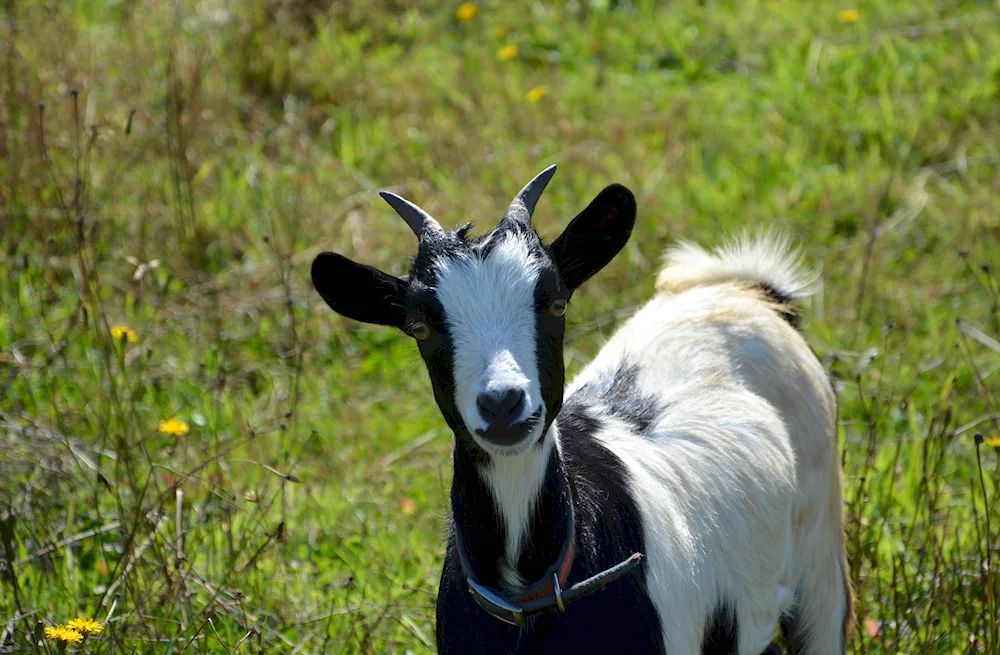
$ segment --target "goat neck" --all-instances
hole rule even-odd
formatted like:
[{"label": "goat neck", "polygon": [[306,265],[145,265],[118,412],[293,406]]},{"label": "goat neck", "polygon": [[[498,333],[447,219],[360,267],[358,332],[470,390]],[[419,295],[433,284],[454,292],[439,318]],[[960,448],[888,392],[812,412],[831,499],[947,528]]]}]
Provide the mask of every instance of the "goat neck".
[{"label": "goat neck", "polygon": [[474,576],[484,584],[507,591],[517,591],[539,580],[558,559],[569,534],[569,518],[571,514],[572,488],[559,450],[557,431],[554,423],[544,436],[524,454],[506,457],[488,456],[464,440],[456,440],[452,489],[452,528],[463,542]]}]

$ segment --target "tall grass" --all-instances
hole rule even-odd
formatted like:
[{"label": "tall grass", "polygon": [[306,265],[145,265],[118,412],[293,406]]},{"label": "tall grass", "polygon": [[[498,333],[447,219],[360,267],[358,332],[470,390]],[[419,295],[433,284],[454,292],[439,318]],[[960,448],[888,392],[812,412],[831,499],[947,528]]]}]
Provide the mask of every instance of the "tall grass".
[{"label": "tall grass", "polygon": [[308,285],[308,266],[316,252],[334,249],[401,275],[415,244],[374,192],[387,186],[418,201],[448,225],[495,222],[520,183],[552,161],[561,168],[537,213],[538,229],[550,238],[605,184],[618,180],[636,191],[640,213],[633,240],[615,262],[575,297],[566,351],[571,375],[650,292],[662,249],[679,235],[708,244],[744,226],[778,226],[792,233],[822,272],[823,289],[807,310],[806,336],[837,384],[847,491],[849,560],[858,598],[853,653],[1000,653],[1000,384],[1000,182],[996,144],[1000,135],[1000,12],[978,1],[874,0],[852,8],[838,3],[482,3],[470,21],[456,17],[457,3],[213,1],[76,3],[9,0],[4,5],[0,150],[0,651],[59,652],[42,630],[78,616],[96,617],[106,629],[67,650],[102,652],[433,652],[433,612],[450,478],[450,443],[416,352],[402,335],[341,320],[328,312]]}]

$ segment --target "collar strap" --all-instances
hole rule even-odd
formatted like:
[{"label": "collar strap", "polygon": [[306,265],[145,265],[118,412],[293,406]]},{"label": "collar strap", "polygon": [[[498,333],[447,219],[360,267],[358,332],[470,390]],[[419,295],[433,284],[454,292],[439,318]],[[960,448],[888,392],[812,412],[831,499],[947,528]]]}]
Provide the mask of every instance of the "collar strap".
[{"label": "collar strap", "polygon": [[598,591],[637,566],[642,560],[643,554],[636,552],[622,562],[566,589],[562,589],[557,576],[547,583],[547,591],[530,600],[522,602],[511,602],[506,599],[504,593],[477,583],[471,575],[467,579],[470,592],[476,601],[487,613],[504,622],[522,628],[526,619],[555,607],[561,612],[565,612],[565,605]]},{"label": "collar strap", "polygon": [[575,553],[575,523],[574,504],[567,489],[567,534],[558,558],[553,566],[549,567],[542,578],[515,595],[480,584],[476,579],[459,530],[455,528],[455,544],[470,591],[477,604],[494,617],[509,624],[522,627],[526,618],[555,607],[561,612],[565,612],[565,605],[601,589],[639,564],[643,556],[637,552],[618,564],[568,588],[565,588]]}]

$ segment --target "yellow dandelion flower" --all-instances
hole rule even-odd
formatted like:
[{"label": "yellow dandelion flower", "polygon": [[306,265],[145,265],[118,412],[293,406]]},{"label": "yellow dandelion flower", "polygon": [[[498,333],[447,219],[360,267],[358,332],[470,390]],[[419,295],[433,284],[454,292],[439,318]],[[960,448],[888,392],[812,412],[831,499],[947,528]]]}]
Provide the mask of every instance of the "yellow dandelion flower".
[{"label": "yellow dandelion flower", "polygon": [[507,45],[497,50],[497,58],[501,61],[507,61],[517,57],[519,53],[517,45]]},{"label": "yellow dandelion flower", "polygon": [[985,444],[991,447],[1000,448],[1000,435],[985,439]]},{"label": "yellow dandelion flower", "polygon": [[839,12],[837,18],[839,22],[844,23],[853,23],[857,21],[860,17],[860,12],[855,9],[847,9]]},{"label": "yellow dandelion flower", "polygon": [[471,21],[476,15],[478,11],[478,8],[476,4],[472,2],[465,2],[458,7],[455,15],[458,20],[463,23]]},{"label": "yellow dandelion flower", "polygon": [[546,87],[540,85],[533,88],[527,93],[526,98],[529,102],[534,103],[538,102],[545,97],[547,91]]},{"label": "yellow dandelion flower", "polygon": [[84,618],[80,617],[72,620],[67,624],[68,628],[75,630],[81,633],[98,634],[103,630],[103,625],[99,622],[91,618]]},{"label": "yellow dandelion flower", "polygon": [[77,644],[83,640],[83,635],[77,631],[63,626],[60,639],[68,643]]},{"label": "yellow dandelion flower", "polygon": [[111,334],[114,340],[118,342],[126,341],[129,343],[137,343],[139,340],[139,335],[133,330],[126,325],[121,324],[111,327]]},{"label": "yellow dandelion flower", "polygon": [[83,635],[78,631],[66,626],[59,626],[51,627],[44,627],[44,631],[46,638],[50,641],[63,641],[74,644],[79,643],[83,640]]},{"label": "yellow dandelion flower", "polygon": [[160,422],[158,428],[161,433],[167,434],[173,436],[180,436],[189,433],[189,424],[175,418],[171,418]]}]

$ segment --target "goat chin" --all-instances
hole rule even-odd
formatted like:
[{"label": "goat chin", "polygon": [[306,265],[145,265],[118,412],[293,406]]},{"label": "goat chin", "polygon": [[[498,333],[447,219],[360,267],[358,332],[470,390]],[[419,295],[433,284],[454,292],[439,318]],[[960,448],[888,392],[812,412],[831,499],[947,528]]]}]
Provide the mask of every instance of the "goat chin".
[{"label": "goat chin", "polygon": [[515,457],[523,454],[538,442],[544,430],[544,412],[539,419],[532,421],[533,428],[521,439],[514,444],[499,444],[485,438],[473,430],[469,430],[476,444],[486,453],[494,457]]}]

